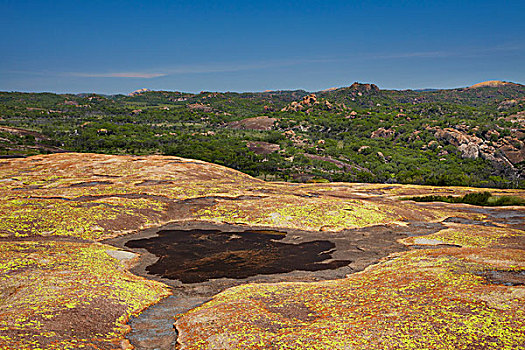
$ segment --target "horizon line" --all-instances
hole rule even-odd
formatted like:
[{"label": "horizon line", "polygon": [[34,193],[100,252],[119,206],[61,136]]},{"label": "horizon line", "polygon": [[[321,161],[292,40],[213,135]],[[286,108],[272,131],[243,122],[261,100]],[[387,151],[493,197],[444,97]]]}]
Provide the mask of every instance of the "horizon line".
[{"label": "horizon line", "polygon": [[[208,90],[202,90],[199,92],[194,92],[178,90],[164,89],[153,89],[145,88],[152,92],[177,92],[197,95],[204,92],[211,93],[259,93],[285,91],[304,91],[314,93],[316,93],[345,88],[351,86],[353,83],[349,85],[331,87],[315,91],[302,88],[288,88],[275,90],[271,89],[258,91],[248,90],[241,91],[225,90],[218,90],[214,91]],[[449,90],[469,88],[470,87],[482,83],[494,81],[525,86],[525,85],[519,82],[503,80],[484,80],[470,85],[450,87],[435,87],[413,88],[381,88],[378,84],[371,82],[353,82],[360,84],[370,84],[378,86],[379,90],[394,91],[405,91],[410,90],[414,91],[429,90]],[[47,90],[28,91],[24,90],[0,90],[3,93],[50,93],[58,95],[63,95],[70,94],[74,95],[89,94],[106,95],[110,96],[123,95],[128,95],[141,89],[139,89],[127,92],[105,93],[80,91],[78,92],[63,92]]]}]

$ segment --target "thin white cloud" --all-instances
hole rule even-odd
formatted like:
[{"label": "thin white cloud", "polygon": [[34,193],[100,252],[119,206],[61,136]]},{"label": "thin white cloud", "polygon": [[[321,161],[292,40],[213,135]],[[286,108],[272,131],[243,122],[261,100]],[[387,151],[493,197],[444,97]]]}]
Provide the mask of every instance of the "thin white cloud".
[{"label": "thin white cloud", "polygon": [[334,61],[334,59],[292,59],[288,60],[283,60],[267,61],[248,63],[229,64],[219,63],[212,63],[204,65],[197,65],[181,66],[169,69],[166,70],[168,74],[186,74],[205,73],[226,72],[230,72],[254,70],[272,68],[291,66],[312,63],[321,63]]},{"label": "thin white cloud", "polygon": [[524,45],[516,43],[508,43],[506,44],[492,47],[478,48],[474,47],[468,48],[464,48],[456,50],[436,51],[405,52],[388,54],[380,55],[382,54],[374,55],[370,55],[370,58],[379,59],[413,58],[434,58],[457,57],[472,57],[487,56],[498,53],[507,52],[517,52],[525,50]]},{"label": "thin white cloud", "polygon": [[332,62],[336,60],[332,59],[297,59],[295,60],[288,60],[246,63],[234,64],[216,63],[212,63],[200,65],[190,65],[180,66],[162,69],[158,69],[154,74],[151,70],[143,72],[108,72],[104,73],[94,72],[75,72],[63,73],[67,76],[93,78],[142,78],[146,79],[162,77],[171,75],[188,74],[218,73],[225,72],[230,72],[245,71],[281,67],[312,63]]},{"label": "thin white cloud", "polygon": [[430,58],[447,57],[454,56],[454,52],[438,51],[429,51],[427,52],[411,52],[399,53],[380,55],[373,55],[372,58],[381,59],[407,58]]},{"label": "thin white cloud", "polygon": [[184,74],[203,74],[247,71],[294,66],[306,64],[333,63],[344,63],[366,60],[445,58],[459,57],[464,58],[471,58],[495,55],[501,53],[516,53],[525,51],[525,44],[521,42],[508,42],[498,46],[488,47],[466,47],[455,50],[451,49],[443,50],[384,53],[368,53],[364,52],[341,56],[309,59],[296,58],[285,60],[273,60],[253,62],[235,63],[213,62],[197,65],[183,65],[152,68],[139,71],[123,71],[115,70],[107,72],[58,72],[46,71],[34,72],[19,70],[6,71],[13,74],[90,78],[143,79],[151,79]]},{"label": "thin white cloud", "polygon": [[165,73],[156,73],[134,72],[124,72],[102,73],[80,73],[69,73],[65,75],[77,77],[96,78],[143,78],[147,79],[152,78],[162,77],[168,75]]}]

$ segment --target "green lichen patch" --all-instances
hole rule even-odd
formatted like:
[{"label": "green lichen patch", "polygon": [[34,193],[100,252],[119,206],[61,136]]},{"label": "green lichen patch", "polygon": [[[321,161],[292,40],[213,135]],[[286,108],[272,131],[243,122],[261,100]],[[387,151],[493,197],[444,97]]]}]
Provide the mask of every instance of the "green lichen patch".
[{"label": "green lichen patch", "polygon": [[[464,204],[418,203],[398,200],[400,196],[431,195],[465,195],[474,189],[403,185],[330,183],[326,184],[267,183],[221,166],[181,158],[155,156],[141,157],[67,153],[0,161],[0,345],[0,349],[52,349],[117,348],[128,328],[124,325],[128,317],[170,293],[163,285],[134,276],[117,260],[105,252],[112,247],[92,242],[175,221],[196,220],[257,226],[334,232],[348,228],[393,223],[410,226],[407,222],[438,223],[449,217],[462,218],[498,227],[445,223],[447,228],[431,235],[405,239],[404,244],[417,244],[416,239],[460,245],[464,248],[414,251],[396,256],[349,278],[332,282],[246,285],[229,290],[179,319],[180,339],[186,349],[230,348],[239,349],[295,349],[300,348],[323,349],[465,349],[469,348],[500,349],[518,348],[524,344],[524,287],[518,283],[525,266],[522,249],[522,233],[500,223],[491,223],[489,215],[465,210]],[[517,190],[490,190],[493,194],[523,197],[525,192]]]},{"label": "green lichen patch", "polygon": [[[496,267],[490,263],[474,262],[470,257],[474,255],[483,255],[485,251],[472,249],[441,249],[431,251],[413,251],[396,257],[345,279],[325,282],[309,283],[256,284],[236,287],[219,294],[211,301],[179,318],[176,324],[181,334],[179,340],[184,349],[208,349],[227,339],[229,349],[264,349],[268,348],[287,349],[305,348],[320,349],[464,349],[474,348],[495,349],[518,349],[525,342],[525,287],[507,288],[489,283],[474,272]],[[490,254],[515,262],[517,270],[525,270],[525,256],[522,251],[492,250]]]},{"label": "green lichen patch", "polygon": [[0,246],[0,291],[2,296],[0,306],[0,349],[65,349],[117,347],[128,328],[125,324],[130,316],[170,294],[169,290],[160,283],[143,279],[129,273],[119,261],[105,252],[114,248],[100,244],[93,244],[62,242],[22,241],[24,242],[3,242]]},{"label": "green lichen patch", "polygon": [[468,225],[448,224],[449,228],[445,229],[433,234],[422,237],[411,237],[403,239],[402,243],[409,245],[425,245],[424,240],[431,242],[437,242],[440,244],[449,244],[467,247],[493,247],[502,244],[506,238],[513,237],[522,237],[525,233],[522,231],[505,227],[497,227],[474,225]]},{"label": "green lichen patch", "polygon": [[394,221],[400,218],[390,208],[381,208],[375,204],[362,200],[348,200],[317,198],[304,198],[287,195],[277,197],[270,197],[254,202],[234,202],[224,201],[210,208],[198,211],[195,216],[200,219],[220,222],[239,223],[255,225],[314,230],[338,231],[347,228],[360,227]]}]

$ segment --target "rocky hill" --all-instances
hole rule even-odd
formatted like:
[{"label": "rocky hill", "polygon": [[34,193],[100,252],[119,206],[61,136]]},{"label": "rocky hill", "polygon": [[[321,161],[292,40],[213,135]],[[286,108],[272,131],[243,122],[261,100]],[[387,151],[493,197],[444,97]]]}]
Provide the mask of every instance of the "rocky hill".
[{"label": "rocky hill", "polygon": [[151,91],[152,90],[145,88],[141,88],[143,89],[139,89],[132,92],[127,95],[129,96],[133,96],[141,94],[147,92]]},{"label": "rocky hill", "polygon": [[142,90],[131,96],[75,95],[0,93],[0,126],[42,134],[37,146],[30,136],[0,134],[0,152],[5,156],[18,156],[59,151],[56,147],[69,151],[120,154],[163,154],[193,158],[228,166],[260,178],[293,181],[354,181],[440,185],[464,185],[486,187],[524,187],[524,139],[525,87],[521,84],[491,81],[466,88],[421,91],[405,90],[383,90],[373,84],[354,83],[347,87],[335,88],[317,92],[296,91],[268,91],[257,93],[203,92],[196,94],[179,92]]},{"label": "rocky hill", "polygon": [[473,88],[488,87],[494,87],[513,86],[519,86],[519,85],[514,83],[502,81],[494,80],[490,81],[487,81],[478,83],[471,86],[468,88],[475,89]]}]

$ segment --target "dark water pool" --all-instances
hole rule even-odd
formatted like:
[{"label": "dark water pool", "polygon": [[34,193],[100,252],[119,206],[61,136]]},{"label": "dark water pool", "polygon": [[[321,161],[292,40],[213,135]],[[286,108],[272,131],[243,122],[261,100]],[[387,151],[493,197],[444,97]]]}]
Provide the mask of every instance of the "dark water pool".
[{"label": "dark water pool", "polygon": [[295,270],[314,271],[338,268],[350,264],[351,260],[332,260],[332,254],[335,248],[335,243],[325,240],[318,240],[296,244],[280,242],[286,234],[276,231],[261,231],[253,230],[238,232],[226,232],[218,230],[194,230],[168,230],[160,231],[156,237],[128,241],[125,245],[130,248],[143,248],[158,257],[158,261],[146,268],[149,273],[158,275],[164,278],[179,280],[184,283],[195,283],[220,278],[229,278],[240,279],[261,274],[274,274],[290,272]]}]

